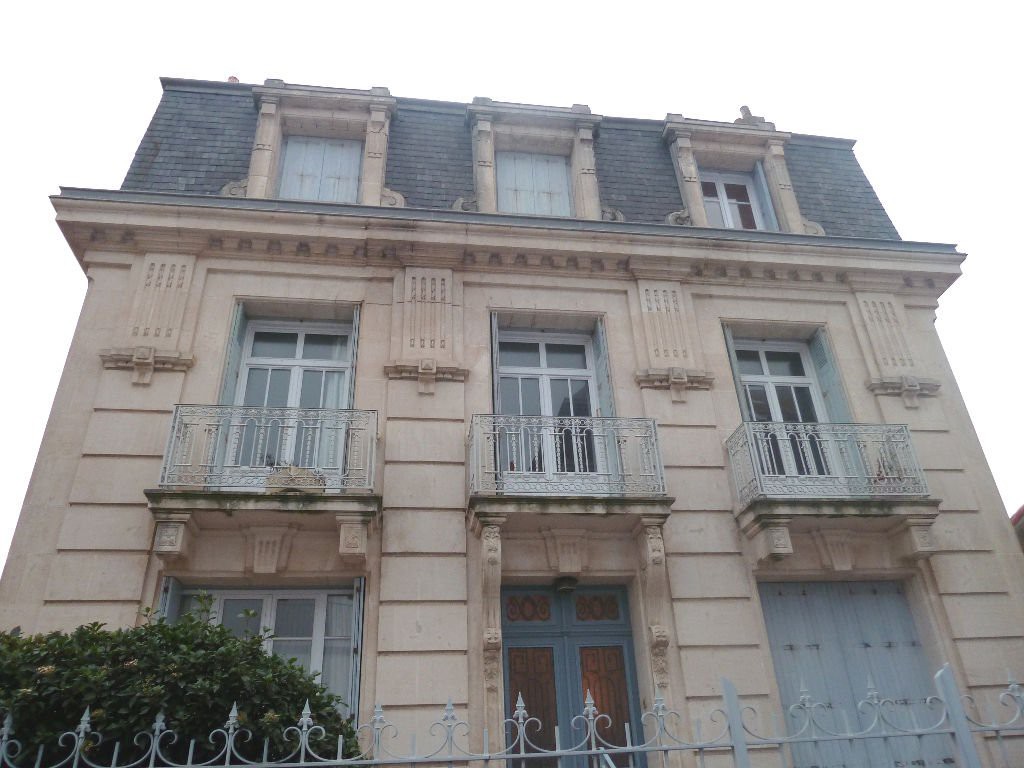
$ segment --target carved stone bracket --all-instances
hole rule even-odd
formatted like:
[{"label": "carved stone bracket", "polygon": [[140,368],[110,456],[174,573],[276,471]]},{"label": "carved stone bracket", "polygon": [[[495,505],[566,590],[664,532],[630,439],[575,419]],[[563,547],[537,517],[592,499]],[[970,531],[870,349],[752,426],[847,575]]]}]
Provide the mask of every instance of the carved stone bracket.
[{"label": "carved stone bracket", "polygon": [[385,187],[381,191],[381,200],[380,205],[383,207],[405,207],[406,202],[403,194]]},{"label": "carved stone bracket", "polygon": [[451,365],[438,365],[433,358],[423,358],[418,363],[406,362],[392,362],[385,366],[385,374],[392,379],[416,379],[418,383],[418,391],[422,394],[434,394],[436,381],[464,381],[468,373],[467,369]]},{"label": "carved stone bracket", "polygon": [[248,177],[242,179],[230,181],[223,185],[220,191],[220,196],[243,197],[247,197]]},{"label": "carved stone bracket", "polygon": [[639,550],[640,576],[645,613],[648,623],[648,641],[652,676],[657,693],[667,698],[670,687],[670,648],[672,644],[670,599],[663,528],[667,515],[648,515],[641,518],[634,533]]},{"label": "carved stone bracket", "polygon": [[602,206],[601,215],[602,221],[623,222],[626,220],[622,210],[608,206]]},{"label": "carved stone bracket", "polygon": [[375,515],[359,512],[335,513],[335,519],[338,526],[339,538],[339,555],[344,566],[348,567],[361,568],[365,567],[367,552],[367,543],[370,529],[376,519]]},{"label": "carved stone bracket", "polygon": [[291,550],[292,542],[298,529],[296,525],[286,525],[282,526],[256,526],[248,528],[244,531],[246,546],[246,556],[245,571],[256,574],[274,574],[286,568]]},{"label": "carved stone bracket", "polygon": [[670,391],[672,402],[686,402],[686,390],[708,390],[712,388],[714,377],[710,373],[703,371],[691,370],[675,367],[668,368],[651,368],[639,370],[635,374],[635,380],[642,389],[666,389]]},{"label": "carved stone bracket", "polygon": [[694,224],[692,217],[688,209],[684,208],[667,214],[664,223],[677,226],[693,226]]},{"label": "carved stone bracket", "polygon": [[804,217],[802,220],[804,230],[804,234],[822,236],[826,234],[823,227],[818,223],[810,220]]},{"label": "carved stone bracket", "polygon": [[932,532],[933,519],[908,519],[899,532],[896,544],[898,556],[907,561],[915,561],[929,557],[939,549]]},{"label": "carved stone bracket", "polygon": [[459,197],[454,202],[452,208],[457,211],[477,212],[479,209],[479,204],[476,196],[470,196],[468,197]]},{"label": "carved stone bracket", "polygon": [[940,388],[940,382],[930,378],[920,378],[913,376],[897,376],[872,379],[867,385],[869,390],[876,395],[898,396],[902,398],[905,406],[912,409],[919,407],[919,398],[936,396]]},{"label": "carved stone bracket", "polygon": [[668,650],[670,636],[667,628],[659,624],[653,624],[648,627],[652,670],[655,686],[660,692],[669,687]]},{"label": "carved stone bracket", "polygon": [[475,518],[474,522],[481,535],[481,552],[484,624],[483,653],[486,715],[486,722],[500,722],[503,711],[503,702],[501,690],[502,670],[501,598],[502,560],[501,526],[506,520],[501,516],[489,516],[482,518]]},{"label": "carved stone bracket", "polygon": [[191,519],[191,515],[187,513],[165,513],[156,516],[156,525],[153,544],[153,552],[164,562],[175,562],[179,560],[187,560],[192,538],[195,533],[195,526]]},{"label": "carved stone bracket", "polygon": [[100,357],[105,369],[132,371],[132,384],[147,385],[151,383],[152,376],[155,371],[186,371],[194,365],[194,356],[190,354],[158,350],[150,346],[138,346],[133,348],[122,348],[104,349],[100,351]]},{"label": "carved stone bracket", "polygon": [[788,526],[789,521],[784,519],[772,520],[771,524],[759,526],[747,534],[752,540],[755,556],[759,564],[780,560],[793,554],[794,550]]},{"label": "carved stone bracket", "polygon": [[562,576],[572,576],[577,577],[586,569],[589,557],[588,537],[586,531],[575,529],[546,529],[541,531],[545,545],[549,567],[556,571]]}]

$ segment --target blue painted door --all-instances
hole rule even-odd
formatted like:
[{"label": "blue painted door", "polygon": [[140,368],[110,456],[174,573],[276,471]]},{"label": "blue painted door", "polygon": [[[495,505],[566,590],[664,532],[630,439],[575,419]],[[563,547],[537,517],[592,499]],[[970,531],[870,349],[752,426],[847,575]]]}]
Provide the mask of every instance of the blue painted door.
[{"label": "blue painted door", "polygon": [[[533,747],[545,750],[566,749],[586,738],[586,731],[572,727],[572,720],[583,711],[585,694],[589,690],[600,713],[608,715],[611,723],[600,722],[597,737],[611,745],[625,746],[627,726],[635,743],[640,720],[626,592],[620,587],[588,587],[562,594],[549,588],[508,588],[502,593],[507,717],[511,717],[520,693],[531,717],[536,717],[544,727],[529,734]],[[557,761],[538,761],[543,766],[555,766]],[[615,759],[617,765],[628,766],[629,760]]]},{"label": "blue painted door", "polygon": [[[857,705],[867,698],[872,684],[883,698],[893,701],[883,709],[889,722],[900,727],[922,727],[937,720],[940,712],[927,706],[927,697],[935,693],[928,660],[923,650],[902,583],[889,581],[862,581],[854,582],[796,582],[760,583],[759,588],[769,640],[784,711],[799,703],[803,688],[819,706],[814,709],[815,722],[834,732],[859,731],[870,727],[877,710]],[[920,742],[912,738],[859,741],[835,741],[793,748],[793,767],[808,766],[936,766],[953,764],[940,736]],[[788,717],[787,727],[792,731],[800,728],[800,718]]]}]

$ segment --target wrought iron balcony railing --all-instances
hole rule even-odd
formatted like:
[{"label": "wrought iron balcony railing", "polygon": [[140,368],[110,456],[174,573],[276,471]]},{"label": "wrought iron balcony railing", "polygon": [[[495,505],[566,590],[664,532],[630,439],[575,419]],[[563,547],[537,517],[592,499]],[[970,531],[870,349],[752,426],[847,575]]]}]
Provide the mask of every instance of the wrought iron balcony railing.
[{"label": "wrought iron balcony railing", "polygon": [[756,499],[832,500],[922,498],[929,493],[912,444],[907,425],[764,422],[745,422],[726,442],[739,509],[743,509]]},{"label": "wrought iron balcony railing", "polygon": [[312,492],[369,491],[373,486],[377,425],[376,411],[258,407],[222,405],[176,405],[159,485],[168,489],[245,490],[299,489]]},{"label": "wrought iron balcony railing", "polygon": [[471,495],[651,497],[665,495],[665,486],[655,424],[652,419],[626,418],[473,415],[469,438],[469,482]]}]

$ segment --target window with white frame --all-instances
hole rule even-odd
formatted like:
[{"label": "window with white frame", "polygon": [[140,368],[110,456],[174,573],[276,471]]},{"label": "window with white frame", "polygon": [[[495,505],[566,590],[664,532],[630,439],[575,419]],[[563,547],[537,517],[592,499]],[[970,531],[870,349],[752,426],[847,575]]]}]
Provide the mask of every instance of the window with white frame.
[{"label": "window with white frame", "polygon": [[753,230],[776,229],[768,197],[758,182],[757,173],[707,171],[700,169],[701,188],[708,225],[712,227]]},{"label": "window with white frame", "polygon": [[742,393],[745,399],[746,409],[751,421],[766,422],[815,423],[827,420],[817,380],[807,344],[800,342],[752,342],[736,340],[735,353]]},{"label": "window with white frame", "polygon": [[563,156],[515,151],[500,151],[495,153],[498,211],[507,213],[570,216],[573,212],[568,158]]},{"label": "window with white frame", "polygon": [[331,202],[354,203],[358,198],[361,165],[363,154],[363,145],[360,141],[301,136],[288,136],[285,140],[278,195],[282,198]]},{"label": "window with white frame", "polygon": [[320,675],[320,681],[330,692],[341,696],[347,712],[355,711],[357,704],[359,643],[361,620],[360,583],[351,587],[326,590],[261,590],[257,589],[215,590],[188,589],[182,592],[177,615],[199,609],[202,594],[211,601],[211,619],[225,626],[236,636],[266,634],[264,644],[267,651],[285,659],[294,659],[305,669]]}]

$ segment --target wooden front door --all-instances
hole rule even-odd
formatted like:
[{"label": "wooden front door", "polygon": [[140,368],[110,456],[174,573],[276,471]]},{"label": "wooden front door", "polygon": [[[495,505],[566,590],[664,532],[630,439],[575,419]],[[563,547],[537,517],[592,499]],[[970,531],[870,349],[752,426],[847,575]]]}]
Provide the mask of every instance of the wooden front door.
[{"label": "wooden front door", "polygon": [[[520,694],[531,718],[538,718],[543,728],[529,731],[528,751],[566,749],[586,738],[586,731],[572,728],[572,719],[583,712],[586,693],[591,692],[597,711],[610,717],[610,723],[601,718],[595,733],[606,746],[625,746],[627,726],[636,744],[639,721],[630,627],[625,591],[617,587],[587,587],[565,594],[545,588],[510,588],[503,591],[503,631],[505,651],[505,685],[508,717],[512,717]],[[534,761],[543,767],[555,766],[557,761]],[[627,766],[630,761],[616,758],[616,765]]]}]

